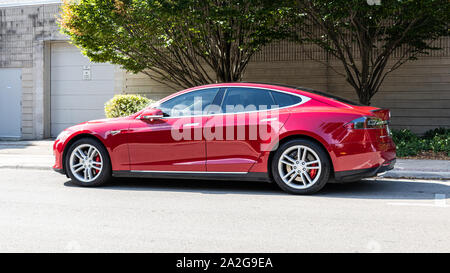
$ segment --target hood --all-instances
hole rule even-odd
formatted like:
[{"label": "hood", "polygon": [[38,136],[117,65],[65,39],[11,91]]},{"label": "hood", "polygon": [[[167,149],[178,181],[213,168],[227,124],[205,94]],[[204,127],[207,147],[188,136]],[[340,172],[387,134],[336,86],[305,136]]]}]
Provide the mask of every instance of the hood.
[{"label": "hood", "polygon": [[80,124],[95,124],[108,122],[112,122],[122,120],[126,118],[127,117],[120,117],[116,118],[105,118],[103,119],[91,120]]},{"label": "hood", "polygon": [[108,118],[92,120],[77,124],[67,128],[63,131],[78,131],[83,130],[92,125],[92,126],[99,125],[107,123],[113,123],[121,121],[130,118],[128,117],[121,117],[117,118]]}]

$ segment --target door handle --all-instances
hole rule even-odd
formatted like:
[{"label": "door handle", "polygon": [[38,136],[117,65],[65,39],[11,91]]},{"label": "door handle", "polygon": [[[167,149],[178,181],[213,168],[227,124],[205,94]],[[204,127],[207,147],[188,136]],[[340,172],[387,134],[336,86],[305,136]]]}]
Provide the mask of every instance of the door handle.
[{"label": "door handle", "polygon": [[260,122],[275,121],[278,119],[276,118],[267,118],[260,120]]},{"label": "door handle", "polygon": [[186,127],[197,126],[200,124],[198,123],[187,123],[189,124],[184,124],[183,127]]},{"label": "door handle", "polygon": [[112,130],[111,129],[110,134],[114,136],[115,135],[121,133],[122,131],[126,131],[124,130]]}]

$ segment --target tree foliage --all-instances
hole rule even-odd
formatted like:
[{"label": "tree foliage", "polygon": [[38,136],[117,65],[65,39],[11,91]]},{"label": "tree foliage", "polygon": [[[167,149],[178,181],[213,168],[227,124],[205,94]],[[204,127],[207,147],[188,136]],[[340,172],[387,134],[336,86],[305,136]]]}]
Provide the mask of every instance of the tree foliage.
[{"label": "tree foliage", "polygon": [[62,8],[60,23],[63,33],[69,35],[73,43],[81,48],[83,53],[95,62],[108,62],[119,65],[132,72],[143,72],[154,80],[172,86],[190,87],[215,82],[230,82],[239,81],[252,55],[264,45],[287,36],[289,25],[286,19],[289,9],[284,3],[290,1],[256,0],[80,0],[72,1],[66,0]]},{"label": "tree foliage", "polygon": [[336,72],[343,75],[357,93],[362,104],[370,104],[370,100],[378,91],[387,75],[398,68],[407,61],[416,59],[420,54],[427,54],[432,50],[440,49],[430,45],[435,40],[444,36],[449,36],[450,1],[446,0],[382,0],[380,5],[372,5],[376,3],[372,0],[369,5],[367,0],[297,0],[297,8],[296,13],[300,19],[298,23],[298,34],[301,42],[309,41],[319,46],[342,62],[345,73]]}]

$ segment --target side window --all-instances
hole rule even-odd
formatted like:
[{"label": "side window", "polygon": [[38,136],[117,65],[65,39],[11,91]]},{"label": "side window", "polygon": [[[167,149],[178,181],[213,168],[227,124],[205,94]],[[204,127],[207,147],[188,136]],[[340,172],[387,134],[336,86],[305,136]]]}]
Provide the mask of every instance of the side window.
[{"label": "side window", "polygon": [[166,115],[171,117],[184,116],[202,115],[206,107],[210,105],[213,101],[219,89],[220,88],[210,88],[196,91],[189,92],[178,96],[162,103],[158,106],[164,113]]},{"label": "side window", "polygon": [[225,113],[248,112],[252,111],[261,110],[271,109],[272,105],[276,105],[269,91],[268,90],[253,88],[247,88],[233,87],[226,90],[222,104],[222,111]]},{"label": "side window", "polygon": [[297,104],[301,102],[302,100],[301,98],[297,96],[279,92],[273,91],[271,91],[277,105],[279,105],[279,107],[284,107]]}]

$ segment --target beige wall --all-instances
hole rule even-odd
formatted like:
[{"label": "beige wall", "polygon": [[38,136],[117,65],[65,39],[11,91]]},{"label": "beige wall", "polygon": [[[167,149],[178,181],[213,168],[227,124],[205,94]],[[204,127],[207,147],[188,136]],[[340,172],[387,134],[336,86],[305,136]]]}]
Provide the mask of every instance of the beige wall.
[{"label": "beige wall", "polygon": [[[440,127],[450,127],[450,58],[430,57],[407,63],[389,76],[384,83],[380,91],[372,99],[372,106],[389,108],[392,112],[392,127],[397,129],[402,128],[407,128],[417,133],[422,133],[429,129]],[[279,83],[313,88],[334,93],[357,101],[357,97],[355,92],[344,78],[322,64],[311,60],[307,61],[289,62],[285,61],[257,62],[250,63],[244,77],[244,81],[255,81]],[[124,72],[124,93],[133,93],[144,94],[151,99],[159,99],[175,91],[167,87],[152,81],[142,74],[135,75]],[[337,70],[340,64],[336,63]]]},{"label": "beige wall", "polygon": [[[372,106],[392,109],[392,127],[396,129],[406,128],[420,134],[437,127],[450,127],[450,57],[428,57],[407,63],[387,77],[381,89],[372,99]],[[299,62],[256,62],[249,65],[244,79],[250,81],[260,81],[280,83],[313,88],[334,93],[357,101],[357,97],[353,88],[346,82],[344,78],[322,64],[312,61],[303,61]],[[332,61],[337,70],[341,70],[338,61]]]},{"label": "beige wall", "polygon": [[34,122],[33,111],[33,105],[34,97],[33,88],[34,84],[33,79],[33,68],[22,68],[22,136],[25,138],[32,138],[34,133],[33,129],[34,127],[33,120]]}]

